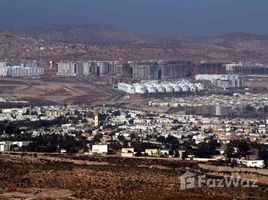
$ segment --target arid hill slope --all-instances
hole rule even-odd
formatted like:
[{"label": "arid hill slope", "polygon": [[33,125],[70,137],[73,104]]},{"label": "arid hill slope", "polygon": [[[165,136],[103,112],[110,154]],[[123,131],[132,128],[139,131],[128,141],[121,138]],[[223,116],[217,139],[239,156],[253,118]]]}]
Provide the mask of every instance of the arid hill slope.
[{"label": "arid hill slope", "polygon": [[243,33],[229,34],[220,36],[199,38],[167,39],[153,38],[145,37],[135,34],[107,25],[77,25],[73,26],[67,25],[49,25],[44,27],[25,29],[17,29],[10,31],[4,31],[0,32],[0,59],[12,58],[17,59],[23,58],[63,60],[63,59],[74,60],[85,60],[89,59],[112,60],[121,58],[128,60],[160,59],[167,60],[185,60],[226,62],[239,61],[268,63],[268,35],[258,35]]}]

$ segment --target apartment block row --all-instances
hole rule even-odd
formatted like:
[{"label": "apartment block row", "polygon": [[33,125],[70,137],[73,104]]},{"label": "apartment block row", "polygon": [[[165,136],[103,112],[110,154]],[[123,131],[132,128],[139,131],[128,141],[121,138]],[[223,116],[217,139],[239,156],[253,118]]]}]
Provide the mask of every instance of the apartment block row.
[{"label": "apartment block row", "polygon": [[91,75],[100,76],[115,73],[115,66],[117,62],[115,61],[96,61],[80,62],[76,62],[69,61],[65,62],[61,62],[57,63],[58,70],[57,75],[60,76],[87,76]]},{"label": "apartment block row", "polygon": [[77,62],[73,62],[58,62],[58,76],[87,76],[91,75],[98,76],[114,76],[118,78],[122,78],[140,80],[166,80],[180,78],[192,77],[196,73],[219,73],[217,74],[225,73],[225,65],[218,63],[209,64],[211,63],[203,64],[194,64],[189,61],[142,61],[138,62],[132,61],[99,61]]},{"label": "apartment block row", "polygon": [[35,62],[31,62],[23,63],[20,65],[9,65],[8,63],[4,62],[0,62],[0,76],[4,77],[8,76],[9,77],[25,77],[40,76],[44,74],[44,68],[38,67],[37,63]]}]

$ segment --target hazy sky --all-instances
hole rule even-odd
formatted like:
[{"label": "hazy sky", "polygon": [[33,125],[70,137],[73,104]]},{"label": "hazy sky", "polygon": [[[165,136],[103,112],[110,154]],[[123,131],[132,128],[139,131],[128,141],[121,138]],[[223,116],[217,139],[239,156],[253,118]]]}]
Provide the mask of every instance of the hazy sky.
[{"label": "hazy sky", "polygon": [[253,33],[268,34],[268,0],[0,0],[0,28],[20,27],[29,26],[39,26],[47,24],[84,24],[99,23],[116,25],[131,31],[150,35],[167,36],[192,36],[215,35],[233,32],[248,32]]}]

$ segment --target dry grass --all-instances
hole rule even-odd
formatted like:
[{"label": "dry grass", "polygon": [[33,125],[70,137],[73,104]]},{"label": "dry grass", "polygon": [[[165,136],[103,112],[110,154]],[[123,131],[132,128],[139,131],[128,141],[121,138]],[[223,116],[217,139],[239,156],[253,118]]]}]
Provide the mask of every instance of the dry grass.
[{"label": "dry grass", "polygon": [[[43,198],[48,199],[55,198],[45,194],[54,190],[58,198],[66,199],[77,198],[109,200],[119,199],[126,200],[134,199],[137,200],[145,200],[149,199],[160,200],[193,199],[265,199],[268,192],[267,188],[218,188],[216,189],[203,187],[189,190],[180,190],[180,176],[183,172],[183,167],[177,170],[167,169],[162,169],[151,167],[148,164],[156,161],[137,159],[134,160],[136,164],[143,163],[143,167],[129,166],[130,162],[127,159],[121,163],[127,162],[128,166],[121,165],[118,159],[117,157],[113,163],[113,158],[102,160],[109,163],[105,165],[75,164],[68,162],[58,162],[50,160],[35,161],[27,158],[11,158],[15,161],[7,161],[8,157],[2,156],[0,162],[0,180],[2,187],[14,193],[19,191],[21,196],[23,194],[22,190],[32,191],[34,188],[42,191]],[[96,161],[101,159],[97,158],[88,160]],[[165,162],[159,163],[165,165]],[[5,197],[0,196],[0,199]],[[83,158],[77,158],[78,160]],[[39,198],[37,195],[35,198]]]}]

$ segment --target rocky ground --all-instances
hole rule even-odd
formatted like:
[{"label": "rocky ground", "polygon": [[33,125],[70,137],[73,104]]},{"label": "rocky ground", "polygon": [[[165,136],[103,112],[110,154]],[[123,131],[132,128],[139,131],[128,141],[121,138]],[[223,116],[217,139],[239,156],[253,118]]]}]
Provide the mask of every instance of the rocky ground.
[{"label": "rocky ground", "polygon": [[86,157],[76,158],[76,162],[70,162],[70,157],[58,157],[48,159],[49,155],[36,157],[26,156],[22,157],[9,155],[0,155],[0,188],[2,188],[0,199],[95,199],[110,200],[117,199],[128,200],[132,199],[139,200],[145,200],[149,199],[160,200],[195,199],[267,199],[268,189],[264,187],[252,188],[210,188],[204,187],[185,190],[180,190],[180,181],[179,177],[188,169],[199,170],[196,164],[179,161],[163,161],[147,159],[130,159],[110,158],[102,159],[98,158],[86,159]]}]

